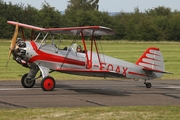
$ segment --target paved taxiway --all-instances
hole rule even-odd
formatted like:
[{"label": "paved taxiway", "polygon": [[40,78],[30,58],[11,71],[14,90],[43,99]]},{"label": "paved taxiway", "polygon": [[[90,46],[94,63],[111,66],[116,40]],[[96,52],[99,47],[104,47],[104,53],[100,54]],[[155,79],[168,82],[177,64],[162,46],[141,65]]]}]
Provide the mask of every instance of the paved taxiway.
[{"label": "paved taxiway", "polygon": [[143,81],[138,82],[131,80],[90,80],[84,80],[86,81],[80,80],[81,81],[75,80],[56,81],[56,88],[52,91],[43,91],[40,87],[40,81],[37,82],[34,88],[26,89],[22,87],[20,81],[0,81],[0,108],[19,108],[50,107],[71,107],[92,106],[126,106],[149,105],[180,105],[180,80],[157,80],[151,81],[153,88],[147,89],[143,83]]}]

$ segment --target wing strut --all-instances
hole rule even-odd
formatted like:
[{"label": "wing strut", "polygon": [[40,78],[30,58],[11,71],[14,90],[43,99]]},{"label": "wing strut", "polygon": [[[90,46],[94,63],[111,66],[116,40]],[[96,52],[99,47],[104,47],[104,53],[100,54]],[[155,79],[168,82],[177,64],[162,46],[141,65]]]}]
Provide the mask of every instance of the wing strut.
[{"label": "wing strut", "polygon": [[32,40],[30,41],[35,40],[36,36],[35,37],[35,32],[32,28],[31,33],[31,35],[30,40]]},{"label": "wing strut", "polygon": [[24,28],[22,27],[20,27],[20,29],[22,36],[22,40],[26,41],[26,39],[24,33]]},{"label": "wing strut", "polygon": [[91,44],[90,50],[91,48],[90,53],[90,60],[89,58],[86,45],[84,37],[83,32],[81,32],[82,40],[85,52],[86,56],[86,60],[87,64],[86,67],[87,69],[91,69],[92,67],[92,58],[93,44],[94,44],[96,51],[99,63],[100,67],[100,70],[102,70],[102,66],[101,68],[102,64],[106,64],[103,62],[101,62],[98,49],[94,35],[94,30],[92,33]]},{"label": "wing strut", "polygon": [[92,60],[90,64],[90,61],[88,55],[85,41],[83,32],[81,31],[82,40],[85,52],[86,56],[87,63],[86,68],[89,69],[92,67]]}]

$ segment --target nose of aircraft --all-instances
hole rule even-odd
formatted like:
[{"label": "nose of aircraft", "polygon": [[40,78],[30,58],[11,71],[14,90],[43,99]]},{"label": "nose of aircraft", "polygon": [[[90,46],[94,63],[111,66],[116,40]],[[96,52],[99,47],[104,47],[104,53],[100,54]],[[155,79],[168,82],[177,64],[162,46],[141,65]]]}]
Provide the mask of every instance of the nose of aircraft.
[{"label": "nose of aircraft", "polygon": [[24,58],[26,54],[26,44],[22,39],[18,39],[16,43],[16,47],[14,48],[12,52],[13,56],[13,59],[19,63],[19,64],[24,65],[26,64],[26,60],[25,62]]},{"label": "nose of aircraft", "polygon": [[13,59],[18,62],[18,63],[22,65],[26,65],[26,61],[23,60],[24,57],[26,53],[26,43],[21,39],[16,37],[18,37],[18,29],[19,27],[17,22],[15,29],[14,34],[11,41],[10,48],[9,52],[8,59],[6,66],[7,67],[9,59],[10,59],[11,54],[13,54]]},{"label": "nose of aircraft", "polygon": [[15,49],[12,51],[12,53],[14,57],[17,56],[22,57],[22,59],[25,55],[26,51],[26,44],[22,39],[18,38],[17,41]]}]

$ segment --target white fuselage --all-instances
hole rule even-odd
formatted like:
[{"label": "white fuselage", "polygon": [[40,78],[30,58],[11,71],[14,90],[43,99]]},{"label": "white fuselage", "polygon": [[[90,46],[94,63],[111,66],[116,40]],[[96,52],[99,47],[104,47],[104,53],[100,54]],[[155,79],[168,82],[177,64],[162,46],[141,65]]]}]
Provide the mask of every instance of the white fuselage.
[{"label": "white fuselage", "polygon": [[[73,46],[73,45],[66,49],[59,49],[54,46],[49,44],[40,46],[40,44],[35,42],[26,42],[26,56],[23,58],[30,63],[35,63],[36,65],[45,67],[51,69],[49,70],[53,70],[67,73],[83,75],[94,76],[115,77],[124,77],[136,79],[147,79],[150,77],[144,72],[143,67],[138,65],[108,56],[102,54],[98,54],[95,52],[87,51],[87,53],[89,61],[87,61],[87,57],[85,53],[76,52],[76,51]],[[88,68],[87,65],[91,65]],[[152,80],[153,76],[151,76]]]}]

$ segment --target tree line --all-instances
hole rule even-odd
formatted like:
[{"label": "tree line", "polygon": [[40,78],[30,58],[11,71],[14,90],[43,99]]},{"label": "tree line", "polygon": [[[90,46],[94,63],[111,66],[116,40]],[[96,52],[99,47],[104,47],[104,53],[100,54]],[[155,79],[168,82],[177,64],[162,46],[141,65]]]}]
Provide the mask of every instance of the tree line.
[{"label": "tree line", "polygon": [[[138,7],[134,8],[134,12],[126,12],[122,11],[118,12],[114,15],[111,15],[107,12],[102,12],[98,11],[98,4],[99,0],[70,0],[66,10],[65,9],[65,14],[63,14],[55,8],[50,6],[46,1],[42,3],[41,9],[38,9],[30,5],[25,6],[23,3],[17,4],[12,4],[11,2],[7,3],[2,0],[0,0],[0,39],[9,39],[12,37],[14,30],[13,26],[7,24],[7,21],[16,21],[32,25],[46,28],[53,27],[68,27],[96,25],[101,26],[105,26],[113,29],[117,33],[113,36],[103,36],[99,39],[124,40],[134,40],[155,41],[159,41],[163,40],[172,41],[180,41],[180,12],[176,10],[171,12],[172,9],[161,6],[151,9],[145,10],[145,12],[140,12]],[[70,37],[64,37],[69,38]]]}]

